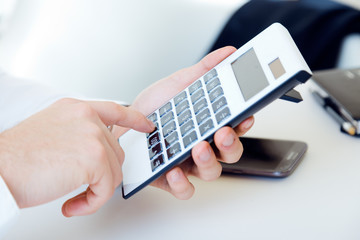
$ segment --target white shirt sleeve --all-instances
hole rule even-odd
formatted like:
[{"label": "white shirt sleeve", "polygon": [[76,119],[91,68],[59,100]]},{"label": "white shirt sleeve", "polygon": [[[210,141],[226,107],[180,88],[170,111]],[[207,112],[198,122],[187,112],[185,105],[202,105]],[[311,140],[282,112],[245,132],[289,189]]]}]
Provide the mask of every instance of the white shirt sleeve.
[{"label": "white shirt sleeve", "polygon": [[[5,130],[14,126],[36,112],[46,107],[61,98],[70,96],[71,95],[61,94],[50,88],[24,80],[12,77],[0,71],[0,133]],[[6,231],[15,220],[19,214],[19,208],[7,186],[0,175],[0,239],[5,235]]]},{"label": "white shirt sleeve", "polygon": [[7,230],[17,217],[19,214],[19,209],[16,202],[13,197],[4,181],[3,180],[1,176],[0,177],[0,238],[1,240],[4,236]]},{"label": "white shirt sleeve", "polygon": [[23,120],[40,110],[48,106],[60,98],[69,97],[71,95],[60,93],[48,87],[37,84],[27,80],[12,77],[0,71],[0,116],[1,114],[0,123],[0,132],[1,132],[16,125]]},{"label": "white shirt sleeve", "polygon": [[[37,112],[45,108],[61,98],[70,97],[85,100],[110,101],[106,99],[87,98],[77,93],[61,93],[47,86],[41,85],[27,80],[11,77],[0,70],[0,133],[5,130],[10,128]],[[120,101],[113,101],[121,105],[128,105],[128,103]]]},{"label": "white shirt sleeve", "polygon": [[[0,133],[7,129],[11,128],[35,113],[45,108],[55,102],[55,101],[65,97],[73,97],[80,98],[84,100],[90,100],[80,96],[77,94],[68,94],[60,93],[53,89],[27,80],[11,77],[0,70]],[[5,231],[13,221],[19,213],[19,209],[14,199],[0,175],[0,240],[5,233]],[[116,102],[120,104],[127,105],[123,102]],[[100,101],[103,99],[95,99]]]}]

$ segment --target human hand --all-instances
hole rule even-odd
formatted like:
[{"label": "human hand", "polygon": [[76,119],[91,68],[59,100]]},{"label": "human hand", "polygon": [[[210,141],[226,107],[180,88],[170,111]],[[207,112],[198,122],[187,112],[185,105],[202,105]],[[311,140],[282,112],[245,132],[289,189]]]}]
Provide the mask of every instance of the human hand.
[{"label": "human hand", "polygon": [[[214,143],[217,148],[214,148],[206,141],[201,142],[192,149],[192,155],[193,161],[186,161],[179,166],[174,168],[152,183],[152,185],[165,190],[171,193],[176,197],[180,199],[188,199],[194,194],[194,187],[187,178],[190,174],[207,181],[214,180],[220,176],[222,169],[220,162],[233,163],[238,161],[242,154],[243,148],[241,143],[238,137],[244,134],[253,124],[254,118],[250,117],[234,128],[224,127],[217,131],[214,137]],[[230,47],[226,47],[211,53],[194,66],[179,71],[155,83],[151,86],[143,91],[135,100],[131,107],[141,112],[146,116],[155,110],[193,82],[199,78],[236,50],[235,48]],[[120,136],[121,130],[115,128],[115,135]]]},{"label": "human hand", "polygon": [[120,125],[144,132],[148,132],[154,130],[154,125],[140,113],[130,108],[123,107],[112,102],[88,102],[71,99],[62,99],[44,110],[32,116],[13,128],[0,134],[0,174],[7,184],[17,203],[20,208],[33,206],[48,202],[69,193],[84,184],[90,185],[87,190],[64,203],[62,210],[65,216],[83,215],[93,213],[98,209],[112,196],[115,189],[122,181],[122,173],[121,169],[124,157],[123,152],[115,137],[111,134],[107,127],[109,125]]}]

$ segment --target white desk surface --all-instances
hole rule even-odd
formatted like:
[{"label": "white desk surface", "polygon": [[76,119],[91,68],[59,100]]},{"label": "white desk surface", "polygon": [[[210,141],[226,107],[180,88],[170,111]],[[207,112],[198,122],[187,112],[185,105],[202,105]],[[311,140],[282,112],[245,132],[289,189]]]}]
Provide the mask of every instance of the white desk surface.
[{"label": "white desk surface", "polygon": [[340,132],[338,126],[313,99],[308,90],[306,84],[299,89],[305,101],[297,105],[279,99],[256,115],[256,124],[247,136],[301,140],[308,143],[309,148],[302,162],[294,173],[289,178],[279,179],[223,176],[215,182],[204,182],[195,178],[196,193],[193,198],[187,201],[177,200],[167,193],[149,186],[128,200],[123,200],[119,189],[107,204],[94,215],[67,219],[61,215],[61,207],[66,198],[38,207],[23,210],[19,220],[5,239],[132,239],[329,239],[360,239],[360,139],[348,136]]}]

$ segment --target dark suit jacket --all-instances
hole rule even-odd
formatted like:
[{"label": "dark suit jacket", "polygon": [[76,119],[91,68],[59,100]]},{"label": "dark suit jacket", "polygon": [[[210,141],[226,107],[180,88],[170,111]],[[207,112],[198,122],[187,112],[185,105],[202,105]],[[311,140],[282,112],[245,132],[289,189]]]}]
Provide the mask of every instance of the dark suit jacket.
[{"label": "dark suit jacket", "polygon": [[252,0],[243,6],[232,16],[211,48],[211,51],[224,46],[231,45],[238,48],[244,44],[257,34],[270,25],[275,22],[279,22],[287,28],[293,37],[308,64],[312,70],[326,69],[335,67],[342,41],[348,34],[355,33],[360,33],[360,11],[344,5],[328,0],[304,0],[292,1],[258,0]]}]

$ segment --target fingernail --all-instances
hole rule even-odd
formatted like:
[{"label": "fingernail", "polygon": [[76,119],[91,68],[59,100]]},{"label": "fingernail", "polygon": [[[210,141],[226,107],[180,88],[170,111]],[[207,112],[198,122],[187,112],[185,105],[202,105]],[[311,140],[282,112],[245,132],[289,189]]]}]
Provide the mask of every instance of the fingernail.
[{"label": "fingernail", "polygon": [[70,218],[68,217],[72,217],[73,216],[69,213],[68,209],[68,205],[70,204],[66,203],[65,203],[62,208],[62,212],[64,216]]},{"label": "fingernail", "polygon": [[178,171],[174,171],[171,175],[171,179],[173,182],[177,182],[180,181],[180,175]]},{"label": "fingernail", "polygon": [[148,120],[148,124],[151,129],[154,130],[155,129],[155,125],[151,120],[147,119]]},{"label": "fingernail", "polygon": [[211,153],[209,148],[208,148],[202,152],[199,157],[200,160],[204,162],[208,161],[210,159]]},{"label": "fingernail", "polygon": [[249,118],[251,119],[247,119],[243,124],[243,127],[246,129],[248,129],[252,126],[254,122],[254,118]]},{"label": "fingernail", "polygon": [[234,143],[234,139],[235,140],[233,135],[231,134],[230,134],[223,140],[222,144],[224,147],[228,147],[232,145]]}]

